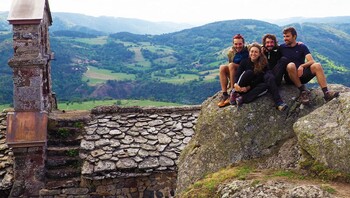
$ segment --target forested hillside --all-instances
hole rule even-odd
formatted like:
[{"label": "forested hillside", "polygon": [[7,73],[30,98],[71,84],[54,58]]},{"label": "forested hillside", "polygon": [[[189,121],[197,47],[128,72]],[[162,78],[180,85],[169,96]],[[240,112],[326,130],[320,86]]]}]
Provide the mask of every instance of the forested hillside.
[{"label": "forested hillside", "polygon": [[[98,98],[118,98],[149,99],[187,104],[199,104],[208,97],[220,90],[218,79],[218,69],[219,65],[226,62],[226,53],[232,42],[232,35],[239,33],[245,36],[247,43],[260,42],[264,33],[272,33],[277,35],[281,43],[283,27],[262,21],[252,20],[233,20],[217,22],[177,32],[159,35],[134,34],[126,32],[121,32],[112,34],[100,33],[86,28],[78,30],[62,30],[50,31],[51,47],[55,54],[56,60],[52,61],[52,71],[53,89],[56,93],[60,101],[77,100],[86,100]],[[350,51],[345,48],[350,44],[349,24],[326,24],[305,23],[301,24],[291,24],[298,29],[298,40],[308,45],[316,60],[321,62],[324,67],[330,83],[339,83],[350,87],[350,62],[349,57]],[[0,103],[12,103],[12,70],[7,65],[7,61],[12,55],[12,35],[9,31],[1,30],[0,35],[0,85],[2,90],[0,94]]]}]

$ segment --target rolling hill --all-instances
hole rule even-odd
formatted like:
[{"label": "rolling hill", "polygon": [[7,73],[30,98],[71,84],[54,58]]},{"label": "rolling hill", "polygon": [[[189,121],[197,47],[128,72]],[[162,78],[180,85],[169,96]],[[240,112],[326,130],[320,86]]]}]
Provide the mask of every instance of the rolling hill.
[{"label": "rolling hill", "polygon": [[[98,98],[135,99],[148,99],[186,104],[199,104],[208,97],[220,90],[217,73],[219,65],[226,62],[226,51],[231,45],[233,34],[240,33],[244,35],[248,43],[259,42],[265,33],[272,33],[277,35],[281,42],[283,26],[256,20],[245,19],[214,22],[201,26],[170,33],[157,35],[145,34],[136,34],[124,31],[113,33],[98,31],[86,27],[74,28],[50,28],[51,47],[55,54],[56,60],[52,62],[52,71],[53,89],[61,101],[86,100]],[[297,23],[292,25],[298,29],[298,39],[308,45],[313,53],[316,60],[321,62],[324,67],[330,83],[338,83],[350,86],[349,80],[350,74],[350,60],[343,57],[349,57],[350,53],[346,48],[350,43],[349,24],[335,23]],[[11,70],[6,63],[12,52],[11,40],[12,34],[7,30],[1,30],[0,35],[0,69],[1,73],[0,84],[2,91],[0,95],[0,103],[11,102],[12,85]],[[80,21],[80,24],[89,24],[89,21]],[[56,24],[61,22],[56,20]]]}]

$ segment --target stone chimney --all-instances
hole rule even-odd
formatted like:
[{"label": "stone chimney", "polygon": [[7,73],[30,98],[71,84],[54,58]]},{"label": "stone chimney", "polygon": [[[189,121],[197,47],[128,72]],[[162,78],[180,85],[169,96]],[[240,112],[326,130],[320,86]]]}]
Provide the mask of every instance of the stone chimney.
[{"label": "stone chimney", "polygon": [[7,126],[6,142],[13,150],[15,160],[14,173],[14,183],[11,192],[10,197],[39,197],[39,190],[45,187],[45,167],[46,153],[47,133],[48,113],[56,108],[56,101],[52,93],[51,80],[51,70],[50,61],[52,57],[49,40],[49,27],[52,23],[52,19],[50,10],[48,0],[12,0],[12,3],[8,18],[9,23],[13,25],[13,43],[14,55],[8,62],[9,66],[13,69],[14,93],[13,103],[14,105],[14,112],[9,112],[7,118]]},{"label": "stone chimney", "polygon": [[45,145],[46,141],[47,115],[56,105],[51,89],[51,71],[50,62],[52,55],[50,48],[48,27],[52,24],[52,20],[48,0],[13,0],[9,14],[8,20],[13,26],[13,42],[14,56],[7,62],[13,69],[14,93],[13,102],[15,111],[8,113],[8,119],[7,142],[10,146],[17,147],[25,147],[30,146]]},{"label": "stone chimney", "polygon": [[48,2],[47,0],[13,0],[8,19],[9,23],[13,25],[13,42],[14,56],[9,60],[8,64],[13,68],[14,90],[14,107],[15,111],[45,111],[50,112],[52,108],[56,108],[55,100],[52,95],[51,78],[51,68],[50,61],[53,56],[50,49],[49,34],[49,27],[52,23],[51,15]]}]

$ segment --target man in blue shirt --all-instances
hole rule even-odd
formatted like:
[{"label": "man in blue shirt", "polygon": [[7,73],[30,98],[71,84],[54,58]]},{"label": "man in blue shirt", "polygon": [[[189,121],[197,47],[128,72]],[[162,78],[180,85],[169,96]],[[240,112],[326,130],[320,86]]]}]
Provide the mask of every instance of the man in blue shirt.
[{"label": "man in blue shirt", "polygon": [[219,107],[224,107],[230,104],[230,100],[228,92],[227,93],[228,87],[228,83],[230,83],[230,86],[232,90],[233,88],[234,82],[234,78],[238,67],[241,61],[242,60],[248,58],[249,54],[246,46],[245,45],[244,38],[242,35],[238,34],[234,36],[233,37],[233,45],[231,49],[229,50],[228,54],[229,64],[220,66],[219,71],[220,83],[222,91],[222,95],[218,104]]},{"label": "man in blue shirt", "polygon": [[329,91],[327,85],[326,78],[322,67],[320,63],[315,62],[307,46],[303,44],[296,41],[297,33],[294,27],[286,27],[283,31],[284,44],[280,45],[282,56],[286,57],[290,61],[287,66],[286,69],[288,75],[285,75],[285,81],[288,83],[292,83],[299,88],[300,92],[299,100],[303,103],[309,103],[309,92],[306,88],[304,84],[308,83],[312,78],[316,76],[318,83],[322,90],[324,94],[324,99],[327,101],[333,100],[332,99],[339,96],[339,92]]}]

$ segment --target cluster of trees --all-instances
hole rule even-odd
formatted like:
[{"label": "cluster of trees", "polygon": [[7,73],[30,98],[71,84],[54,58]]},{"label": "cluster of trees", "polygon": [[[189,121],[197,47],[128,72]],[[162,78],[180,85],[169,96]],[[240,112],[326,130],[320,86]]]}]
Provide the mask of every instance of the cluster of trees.
[{"label": "cluster of trees", "polygon": [[[156,101],[162,101],[178,103],[183,104],[200,104],[204,100],[210,96],[216,93],[220,88],[219,83],[215,82],[206,82],[198,80],[194,80],[188,83],[180,84],[174,84],[161,82],[153,80],[150,81],[139,80],[132,82],[128,82],[133,85],[126,85],[126,81],[107,81],[108,86],[114,88],[109,91],[109,95],[104,97],[120,99],[128,98],[129,99],[146,99]],[[133,89],[126,91],[122,90],[123,93],[121,98],[117,93],[121,91],[120,88],[125,86],[129,86]]]},{"label": "cluster of trees", "polygon": [[11,42],[12,34],[8,32],[6,33],[0,34],[0,90],[1,88],[0,97],[0,104],[3,104],[12,102],[13,89],[12,70],[8,65],[7,63],[8,61],[13,55],[12,43]]}]

